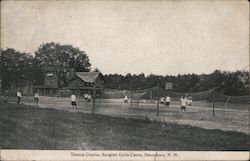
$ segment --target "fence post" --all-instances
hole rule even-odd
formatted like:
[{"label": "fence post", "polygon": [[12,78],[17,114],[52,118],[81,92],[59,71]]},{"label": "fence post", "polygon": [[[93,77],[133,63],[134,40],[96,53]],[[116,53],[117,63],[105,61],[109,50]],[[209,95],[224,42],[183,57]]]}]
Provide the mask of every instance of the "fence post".
[{"label": "fence post", "polygon": [[130,98],[131,96],[130,101],[130,105],[132,109],[132,91],[130,89]]},{"label": "fence post", "polygon": [[153,91],[151,89],[150,96],[150,105],[152,103],[153,99]]},{"label": "fence post", "polygon": [[215,115],[215,88],[213,91],[213,118]]},{"label": "fence post", "polygon": [[229,96],[225,104],[225,108],[227,108],[227,105],[231,97],[232,96]]},{"label": "fence post", "polygon": [[92,107],[92,114],[95,114],[95,104],[96,90],[95,83],[94,81],[93,88],[93,94]]},{"label": "fence post", "polygon": [[137,107],[139,107],[139,95],[137,98],[137,102],[135,103],[137,103]]},{"label": "fence post", "polygon": [[157,112],[156,116],[159,116],[159,83],[157,83]]}]

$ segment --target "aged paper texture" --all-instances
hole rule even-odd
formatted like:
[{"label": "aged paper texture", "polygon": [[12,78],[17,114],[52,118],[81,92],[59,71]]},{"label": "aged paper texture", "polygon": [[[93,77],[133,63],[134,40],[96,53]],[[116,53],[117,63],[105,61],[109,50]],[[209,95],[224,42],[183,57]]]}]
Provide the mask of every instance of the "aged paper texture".
[{"label": "aged paper texture", "polygon": [[249,120],[249,28],[249,0],[156,0],[126,0],[122,1],[98,0],[51,0],[24,0],[16,1],[2,0],[1,5],[1,24],[0,127],[0,161],[7,161],[110,161],[114,160],[131,161],[202,160],[216,161],[227,160],[249,160],[250,141]]}]

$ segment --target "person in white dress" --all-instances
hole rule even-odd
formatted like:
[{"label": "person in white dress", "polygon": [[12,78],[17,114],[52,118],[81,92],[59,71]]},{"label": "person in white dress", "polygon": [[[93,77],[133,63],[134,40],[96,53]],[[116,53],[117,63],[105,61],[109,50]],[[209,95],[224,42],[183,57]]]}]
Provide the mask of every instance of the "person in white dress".
[{"label": "person in white dress", "polygon": [[128,96],[126,94],[124,98],[124,103],[128,103]]},{"label": "person in white dress", "polygon": [[165,103],[167,107],[169,107],[171,100],[171,99],[168,95],[166,98],[166,103]]},{"label": "person in white dress", "polygon": [[71,104],[74,110],[74,106],[77,110],[76,99],[76,95],[73,93],[71,96]]},{"label": "person in white dress", "polygon": [[187,105],[192,106],[192,97],[190,95],[187,100]]},{"label": "person in white dress", "polygon": [[91,96],[92,95],[88,94],[88,99],[87,97],[89,103],[91,100]]},{"label": "person in white dress", "polygon": [[34,96],[35,101],[38,105],[39,97],[39,96],[37,92],[36,92]]},{"label": "person in white dress", "polygon": [[17,94],[17,99],[18,97],[17,103],[19,104],[21,100],[22,95],[20,91],[18,89]]},{"label": "person in white dress", "polygon": [[185,112],[186,111],[187,99],[186,97],[183,97],[180,99],[181,103],[181,112]]},{"label": "person in white dress", "polygon": [[165,98],[163,97],[160,98],[160,103],[163,104],[164,104],[165,100]]}]

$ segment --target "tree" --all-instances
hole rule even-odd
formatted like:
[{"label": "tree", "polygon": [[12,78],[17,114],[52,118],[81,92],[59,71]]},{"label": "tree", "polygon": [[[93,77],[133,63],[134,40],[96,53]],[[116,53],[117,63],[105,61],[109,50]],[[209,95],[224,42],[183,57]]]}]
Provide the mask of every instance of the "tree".
[{"label": "tree", "polygon": [[1,63],[0,73],[2,81],[2,85],[1,88],[5,90],[8,89],[10,89],[10,87],[12,84],[20,87],[23,83],[26,79],[27,80],[31,79],[33,72],[34,69],[32,65],[33,65],[33,58],[30,54],[24,53],[19,52],[14,49],[10,48],[8,48],[5,50],[1,49],[1,60],[0,65]]},{"label": "tree", "polygon": [[174,86],[173,91],[186,93],[206,91],[211,89],[216,88],[216,90],[222,94],[234,96],[239,95],[249,95],[249,72],[243,71],[230,72],[226,71],[215,70],[212,74],[203,74],[199,75],[195,74],[188,74],[173,76],[165,76],[165,77],[157,75],[151,74],[146,77],[143,73],[135,75],[128,74],[124,76],[116,74],[110,75],[104,75],[105,83],[106,87],[120,89],[134,90],[139,89],[144,89],[154,87],[159,83],[161,89],[165,89],[165,82],[172,82]]},{"label": "tree", "polygon": [[62,67],[69,66],[74,68],[78,72],[86,72],[90,71],[90,67],[91,65],[89,61],[89,59],[85,51],[82,51],[78,48],[71,45],[62,45],[58,43],[50,42],[51,43],[42,44],[35,53],[35,58],[38,62],[38,63],[41,67],[45,66],[54,67],[52,66]]},{"label": "tree", "polygon": [[100,72],[101,74],[101,70],[97,68],[95,68],[94,67],[93,72]]}]

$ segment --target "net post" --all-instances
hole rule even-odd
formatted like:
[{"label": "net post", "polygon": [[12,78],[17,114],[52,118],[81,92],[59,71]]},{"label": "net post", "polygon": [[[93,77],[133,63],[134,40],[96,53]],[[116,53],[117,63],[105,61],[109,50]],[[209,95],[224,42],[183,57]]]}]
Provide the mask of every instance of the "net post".
[{"label": "net post", "polygon": [[156,116],[159,116],[159,83],[157,83],[157,112]]},{"label": "net post", "polygon": [[95,104],[96,90],[95,83],[94,81],[93,88],[93,94],[92,107],[92,114],[95,114]]},{"label": "net post", "polygon": [[152,103],[153,97],[153,91],[151,89],[150,94],[150,100]]},{"label": "net post", "polygon": [[[136,101],[137,99],[136,105],[137,103],[137,107],[139,107],[139,96],[137,96]],[[137,91],[136,90],[136,92],[137,92]]]},{"label": "net post", "polygon": [[[136,101],[136,107],[138,107],[138,102],[139,96],[137,96],[135,97]],[[136,95],[138,91],[136,89],[135,91]]]},{"label": "net post", "polygon": [[213,91],[213,118],[215,115],[215,88]]},{"label": "net post", "polygon": [[130,90],[131,100],[130,98],[131,107],[132,109],[132,92]]},{"label": "net post", "polygon": [[225,108],[227,108],[227,105],[231,97],[232,96],[229,96],[225,104]]}]

